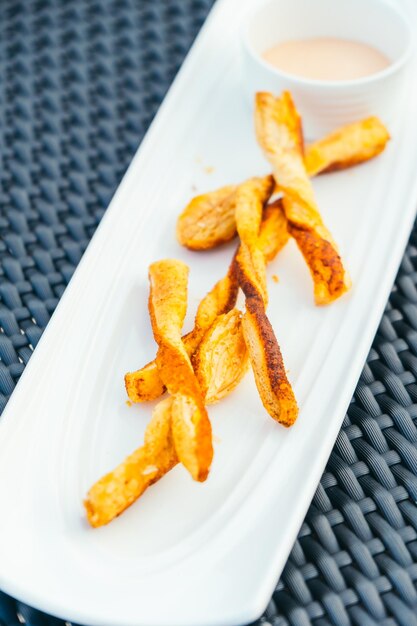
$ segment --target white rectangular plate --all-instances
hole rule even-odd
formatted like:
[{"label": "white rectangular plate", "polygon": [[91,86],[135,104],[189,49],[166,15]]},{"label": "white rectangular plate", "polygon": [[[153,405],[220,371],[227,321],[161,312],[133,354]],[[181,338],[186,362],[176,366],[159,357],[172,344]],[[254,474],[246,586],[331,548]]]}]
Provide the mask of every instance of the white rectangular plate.
[{"label": "white rectangular plate", "polygon": [[[155,353],[147,311],[147,266],[162,257],[180,257],[191,266],[188,329],[198,302],[227,268],[235,245],[207,253],[190,253],[175,243],[175,224],[178,213],[194,193],[269,171],[254,138],[252,115],[243,94],[239,65],[238,16],[252,3],[248,0],[220,0],[213,11],[114,198],[5,411],[0,424],[0,588],[32,605],[78,623],[105,626],[223,626],[247,623],[262,613],[278,579],[333,445],[392,285],[413,221],[417,199],[415,167],[417,160],[417,69],[415,65],[389,147],[379,159],[346,172],[324,176],[314,182],[324,219],[336,238],[353,279],[353,292],[326,309],[314,307],[310,276],[295,246],[291,242],[269,269],[280,276],[279,285],[270,280],[270,314],[301,409],[296,425],[287,431],[265,415],[250,374],[231,396],[209,409],[217,442],[211,475],[205,484],[193,483],[183,468],[177,467],[112,524],[96,531],[87,527],[81,502],[90,485],[141,443],[152,406],[127,407],[122,375],[148,361]],[[413,0],[400,0],[407,10],[413,10]]]}]

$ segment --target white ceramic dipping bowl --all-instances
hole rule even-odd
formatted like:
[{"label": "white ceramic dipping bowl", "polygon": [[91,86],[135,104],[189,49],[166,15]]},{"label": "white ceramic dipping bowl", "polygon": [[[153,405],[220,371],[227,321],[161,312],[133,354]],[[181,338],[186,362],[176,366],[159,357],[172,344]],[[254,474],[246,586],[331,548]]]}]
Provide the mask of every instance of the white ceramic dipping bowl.
[{"label": "white ceramic dipping bowl", "polygon": [[[307,139],[317,139],[338,127],[370,115],[378,115],[388,126],[399,110],[398,105],[404,83],[407,77],[407,67],[413,48],[412,34],[405,17],[395,5],[385,0],[267,0],[243,18],[242,31],[245,88],[252,103],[256,91],[270,91],[278,95],[284,90],[290,90],[303,119],[304,132]],[[330,37],[358,41],[375,47],[387,56],[391,63],[385,70],[355,80],[335,81],[305,79],[280,71],[262,59],[262,52],[282,41],[305,39],[315,37]]]}]

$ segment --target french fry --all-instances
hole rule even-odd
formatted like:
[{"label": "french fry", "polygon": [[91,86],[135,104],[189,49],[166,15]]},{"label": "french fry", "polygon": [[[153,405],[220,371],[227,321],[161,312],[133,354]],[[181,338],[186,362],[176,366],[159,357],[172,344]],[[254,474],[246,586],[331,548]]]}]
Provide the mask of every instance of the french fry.
[{"label": "french fry", "polygon": [[[304,162],[308,176],[313,177],[320,174],[345,169],[364,162],[375,157],[383,151],[390,137],[386,128],[378,118],[371,117],[340,128],[324,138],[312,144],[305,149]],[[217,246],[232,239],[236,235],[235,210],[235,195],[238,185],[221,188],[196,197],[187,206],[178,218],[177,227],[177,237],[179,242],[186,247],[196,250],[206,250]]]},{"label": "french fry", "polygon": [[242,323],[245,339],[249,352],[256,383],[261,400],[265,408],[271,417],[286,427],[292,426],[298,415],[298,406],[291,385],[288,380],[280,348],[271,325],[265,311],[262,299],[255,296],[249,296],[246,300],[246,311],[242,319]]},{"label": "french fry", "polygon": [[91,526],[98,527],[107,524],[127,508],[152,484],[158,480],[178,462],[171,431],[171,414],[172,398],[168,397],[160,402],[155,408],[151,420],[146,429],[144,445],[139,448],[129,456],[114,470],[103,477],[91,487],[84,502],[87,518]]},{"label": "french fry", "polygon": [[[215,320],[217,316],[227,312],[233,308],[236,302],[238,284],[234,268],[233,260],[226,276],[220,280],[201,302],[198,309],[194,329],[182,338],[189,357],[195,352],[204,334]],[[268,261],[273,259],[289,239],[285,215],[282,209],[282,204],[280,200],[267,207],[264,213],[260,231],[260,244],[263,249]],[[125,386],[130,400],[134,403],[155,400],[165,392],[165,387],[162,383],[155,360],[135,372],[127,373],[125,377]]]},{"label": "french fry", "polygon": [[385,148],[390,136],[386,128],[377,117],[369,117],[341,128],[313,144],[306,149],[304,161],[307,172],[310,177],[323,173],[341,170],[357,165],[373,158],[380,154]]},{"label": "french fry", "polygon": [[211,464],[213,453],[210,422],[204,404],[202,394],[180,334],[186,311],[188,268],[182,261],[168,259],[151,264],[149,271],[150,286],[149,309],[154,337],[159,346],[156,361],[160,378],[173,398],[171,410],[173,438],[176,452],[180,461],[190,473],[194,480],[201,481],[206,480]]},{"label": "french fry", "polygon": [[236,196],[235,219],[240,240],[248,243],[250,241],[255,243],[258,237],[262,221],[264,207],[265,207],[274,190],[275,184],[272,174],[262,178],[254,177],[239,185],[236,191]]},{"label": "french fry", "polygon": [[126,391],[130,400],[135,403],[152,401],[163,395],[166,389],[160,377],[155,359],[148,363],[140,369],[133,372],[126,373],[124,378]]},{"label": "french fry", "polygon": [[289,232],[293,236],[309,267],[314,283],[314,292],[316,304],[322,305],[327,304],[341,296],[350,286],[350,281],[344,268],[334,240],[322,221],[314,196],[314,192],[303,161],[303,146],[301,121],[290,94],[285,91],[279,99],[268,93],[260,93],[256,94],[255,123],[257,139],[266,157],[272,166],[276,183],[283,193],[283,204],[288,223]]},{"label": "french fry", "polygon": [[[271,416],[285,426],[291,426],[297,418],[298,409],[292,388],[287,378],[280,349],[267,315],[266,263],[272,260],[287,242],[290,234],[294,237],[308,264],[314,280],[316,302],[323,305],[338,297],[350,286],[334,242],[321,219],[308,176],[346,168],[374,157],[384,149],[390,136],[378,118],[369,118],[343,128],[310,147],[304,155],[301,121],[288,92],[275,99],[271,94],[261,93],[256,98],[256,124],[258,140],[273,168],[273,175],[249,180],[239,185],[232,185],[194,198],[180,216],[177,229],[178,238],[183,245],[197,250],[210,248],[230,240],[238,231],[240,243],[226,276],[219,281],[199,304],[193,330],[182,338],[180,334],[186,312],[188,269],[181,261],[167,260],[151,264],[149,271],[150,284],[149,310],[158,351],[156,359],[138,371],[125,375],[127,393],[134,402],[156,399],[167,389],[171,395],[157,404],[144,436],[144,444],[115,469],[97,481],[89,491],[84,504],[88,520],[94,528],[106,524],[121,513],[180,461],[196,481],[206,480],[213,456],[210,422],[204,405],[216,402],[232,391],[246,373],[250,358],[261,400]],[[245,294],[246,310],[243,316],[235,307],[239,285]],[[267,205],[276,185],[284,197]]]},{"label": "french fry", "polygon": [[[225,277],[219,280],[201,302],[198,308],[193,330],[182,338],[184,345],[189,358],[194,353],[205,333],[218,316],[228,312],[235,306],[238,292],[238,284],[234,269],[234,260]],[[158,399],[166,390],[159,374],[155,359],[139,370],[125,374],[125,386],[129,399],[133,402],[141,402]]]},{"label": "french fry", "polygon": [[[246,311],[242,319],[243,335],[248,349],[255,380],[262,403],[272,418],[286,426],[291,426],[297,417],[298,409],[294,394],[287,378],[280,348],[266,312],[268,298],[265,274],[267,255],[274,256],[275,251],[265,245],[268,231],[261,232],[263,206],[258,179],[251,179],[239,187],[237,194],[236,217],[237,230],[241,241],[236,258],[236,269],[240,286],[245,294]],[[275,209],[277,216],[281,211],[281,203]],[[281,225],[286,226],[285,217]],[[273,185],[273,181],[269,179],[269,185]]]},{"label": "french fry", "polygon": [[255,178],[249,179],[238,187],[236,194],[236,211],[235,216],[238,234],[241,242],[237,253],[236,260],[239,265],[245,265],[256,283],[257,292],[261,293],[265,304],[267,300],[266,275],[266,264],[264,254],[258,244],[258,239],[262,220],[263,210],[274,189],[274,181],[271,175],[263,179]]},{"label": "french fry", "polygon": [[[158,403],[154,409],[151,420],[145,431],[144,445],[139,448],[115,469],[96,482],[89,491],[84,504],[89,523],[94,527],[105,525],[120,514],[144,493],[147,488],[161,478],[179,462],[172,435],[172,419],[173,397],[169,396]],[[215,402],[232,391],[247,371],[248,359],[246,345],[242,334],[241,313],[233,308],[229,313],[218,316],[216,320],[200,345],[198,353],[195,357],[196,372],[202,389],[206,394],[205,403]]]},{"label": "french fry", "polygon": [[[239,286],[235,270],[235,260],[233,260],[225,277],[219,280],[213,288],[203,299],[199,305],[193,330],[182,338],[187,354],[191,357],[197,349],[200,342],[206,332],[214,322],[218,316],[230,311],[235,305]],[[287,229],[287,222],[282,207],[282,201],[278,200],[268,205],[263,214],[259,237],[259,244],[265,255],[267,262],[271,261],[288,241],[289,235]],[[166,390],[158,371],[155,359],[140,369],[125,375],[125,385],[128,396],[131,401],[136,403],[154,400],[161,396]]]}]

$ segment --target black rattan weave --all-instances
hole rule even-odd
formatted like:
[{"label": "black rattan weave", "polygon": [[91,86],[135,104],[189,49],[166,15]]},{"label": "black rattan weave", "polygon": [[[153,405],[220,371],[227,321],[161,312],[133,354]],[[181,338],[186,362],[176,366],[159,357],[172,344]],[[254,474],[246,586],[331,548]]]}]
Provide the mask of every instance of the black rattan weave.
[{"label": "black rattan weave", "polygon": [[[131,158],[213,1],[207,0],[0,0],[0,407],[4,407]],[[412,235],[388,305],[330,460],[270,605],[258,624],[335,626],[375,624],[417,626],[417,428],[417,227]],[[23,622],[35,626],[63,624],[0,593],[0,626],[13,626]]]}]

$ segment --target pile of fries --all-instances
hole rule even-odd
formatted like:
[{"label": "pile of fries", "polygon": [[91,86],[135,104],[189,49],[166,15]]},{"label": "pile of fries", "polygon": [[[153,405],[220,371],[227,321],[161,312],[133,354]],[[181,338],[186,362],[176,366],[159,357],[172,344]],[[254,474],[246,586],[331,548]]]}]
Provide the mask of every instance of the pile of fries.
[{"label": "pile of fries", "polygon": [[[293,237],[311,272],[316,305],[329,304],[350,289],[350,281],[333,238],[321,219],[310,178],[318,174],[343,169],[373,158],[383,150],[389,138],[387,130],[377,118],[372,117],[345,127],[305,149],[300,118],[289,93],[285,92],[278,98],[268,93],[257,93],[255,100],[255,125],[258,142],[272,168],[272,174],[262,178],[254,177],[238,185],[230,185],[192,199],[178,218],[177,237],[181,244],[193,250],[211,249],[239,235],[239,244],[226,274],[203,299],[198,307],[193,330],[185,336],[180,336],[187,306],[188,267],[178,259],[154,262],[149,269],[150,292],[149,309],[153,332],[158,348],[156,358],[140,369],[125,376],[126,389],[130,400],[134,403],[155,400],[168,393],[155,407],[144,437],[144,444],[91,488],[84,503],[89,523],[95,527],[107,524],[135,501],[149,486],[157,481],[178,463],[182,464],[196,481],[206,481],[213,457],[212,432],[206,406],[221,399],[235,388],[251,365],[262,403],[271,417],[288,428],[294,423],[298,414],[296,399],[286,373],[280,348],[266,312],[268,301],[266,266]],[[236,305],[239,288],[245,295],[245,312],[239,311]]]}]

